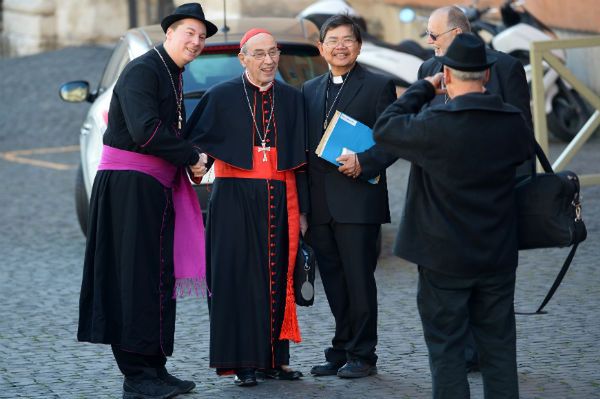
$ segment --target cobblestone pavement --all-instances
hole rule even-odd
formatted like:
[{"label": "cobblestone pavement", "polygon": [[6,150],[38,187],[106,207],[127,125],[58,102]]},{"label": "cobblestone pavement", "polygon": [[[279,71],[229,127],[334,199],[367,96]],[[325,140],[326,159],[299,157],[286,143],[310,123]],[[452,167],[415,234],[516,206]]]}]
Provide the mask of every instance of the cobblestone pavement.
[{"label": "cobblestone pavement", "polygon": [[[107,346],[78,343],[76,337],[78,303],[84,242],[74,212],[73,188],[78,154],[77,150],[54,154],[33,154],[28,157],[72,165],[70,170],[56,170],[0,159],[0,227],[0,398],[119,398],[122,379]],[[317,279],[316,304],[310,308],[298,308],[304,342],[292,346],[292,364],[307,376],[295,382],[267,381],[252,389],[242,389],[234,386],[230,378],[217,377],[207,366],[208,318],[206,304],[200,299],[184,299],[178,305],[175,356],[168,361],[173,374],[195,380],[199,386],[186,398],[337,398],[429,398],[431,393],[427,355],[415,303],[417,268],[389,254],[401,208],[407,170],[406,162],[398,162],[389,171],[394,224],[383,227],[383,253],[376,273],[380,308],[379,321],[379,375],[350,382],[336,377],[316,378],[308,375],[310,366],[323,360],[322,351],[333,335],[333,325],[321,284]],[[600,303],[599,246],[600,187],[583,188],[584,215],[589,231],[589,238],[580,248],[564,282],[547,308],[548,315],[517,317],[519,379],[522,398],[600,398],[599,352],[600,322],[598,307]],[[0,153],[33,148],[73,146],[78,144],[78,130],[87,109],[87,105],[72,105],[61,102],[57,95],[58,84],[66,80],[86,79],[96,83],[110,50],[98,46],[66,49],[30,57],[0,60]],[[522,251],[517,283],[516,306],[518,310],[533,310],[544,295],[567,254],[567,249]],[[578,173],[598,172],[600,168],[600,141],[597,137],[589,143],[570,167]],[[483,398],[480,374],[469,376],[473,398]],[[560,146],[554,143],[551,152],[556,153]]]}]

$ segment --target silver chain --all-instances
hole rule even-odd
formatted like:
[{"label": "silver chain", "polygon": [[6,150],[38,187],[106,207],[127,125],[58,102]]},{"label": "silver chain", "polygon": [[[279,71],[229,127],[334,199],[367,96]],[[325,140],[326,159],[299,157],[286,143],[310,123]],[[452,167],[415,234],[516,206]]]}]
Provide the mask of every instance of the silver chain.
[{"label": "silver chain", "polygon": [[[352,72],[354,68],[352,68],[345,79],[343,80],[342,85],[336,95],[333,101],[331,106],[327,112],[324,119],[323,128],[326,129],[327,127],[327,121],[330,114],[332,110],[336,104],[336,102],[343,89],[345,84],[349,79]],[[329,94],[329,90],[326,90],[326,93],[325,106],[327,106],[327,103]]]},{"label": "silver chain", "polygon": [[159,56],[168,73],[174,92],[177,107],[178,125],[178,129],[181,129],[182,119],[181,109],[182,107],[182,100],[183,96],[178,96],[177,92],[172,75],[163,57],[157,49],[156,47],[153,47],[156,52]]},{"label": "silver chain", "polygon": [[242,73],[242,81],[245,95],[247,102],[248,107],[252,117],[253,122],[261,143],[266,143],[266,137],[268,133],[271,122],[273,117],[275,101],[275,90],[273,87],[272,101],[270,115],[267,124],[265,128],[264,135],[261,135],[260,131],[257,124],[255,113],[252,108],[249,98],[244,78],[244,73]]}]

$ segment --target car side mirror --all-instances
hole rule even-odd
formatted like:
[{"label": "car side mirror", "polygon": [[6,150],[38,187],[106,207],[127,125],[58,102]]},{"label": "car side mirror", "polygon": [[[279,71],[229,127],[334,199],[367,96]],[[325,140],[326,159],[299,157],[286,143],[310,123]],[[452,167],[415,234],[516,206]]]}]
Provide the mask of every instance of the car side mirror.
[{"label": "car side mirror", "polygon": [[90,84],[86,81],[72,81],[64,84],[60,86],[59,91],[59,95],[61,99],[67,102],[71,102],[76,103],[90,100]]}]

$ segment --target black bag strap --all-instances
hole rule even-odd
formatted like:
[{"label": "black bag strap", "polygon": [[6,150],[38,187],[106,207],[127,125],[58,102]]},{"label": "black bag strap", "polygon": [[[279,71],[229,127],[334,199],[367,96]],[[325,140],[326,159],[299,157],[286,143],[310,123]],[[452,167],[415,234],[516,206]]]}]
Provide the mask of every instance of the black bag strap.
[{"label": "black bag strap", "polygon": [[[526,315],[544,314],[548,312],[543,311],[543,309],[550,300],[561,283],[574,257],[577,248],[580,242],[575,242],[563,264],[552,285],[541,304],[535,312],[515,312],[515,314]],[[533,138],[534,143],[535,153],[542,167],[546,173],[554,173],[553,169],[543,150],[535,138]],[[535,168],[535,162],[533,162],[532,169],[532,177],[534,177],[536,173]]]},{"label": "black bag strap", "polygon": [[577,241],[573,246],[564,262],[562,267],[557,276],[553,284],[549,290],[541,304],[535,312],[515,312],[515,314],[525,315],[546,314],[547,312],[543,311],[543,309],[553,296],[555,292],[561,283],[566,273],[569,268],[574,256],[579,243]]},{"label": "black bag strap", "polygon": [[[537,140],[534,139],[535,154],[539,160],[542,167],[546,173],[554,173],[553,169],[543,150],[537,141]],[[533,171],[532,175],[535,176],[535,162],[533,162],[532,173]]]}]

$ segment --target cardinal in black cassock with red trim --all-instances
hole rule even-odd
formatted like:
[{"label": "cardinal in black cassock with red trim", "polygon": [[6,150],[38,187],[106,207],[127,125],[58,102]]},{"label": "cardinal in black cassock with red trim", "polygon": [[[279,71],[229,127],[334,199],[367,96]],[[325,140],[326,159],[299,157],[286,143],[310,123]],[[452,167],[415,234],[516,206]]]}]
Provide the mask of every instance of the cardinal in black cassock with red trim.
[{"label": "cardinal in black cassock with red trim", "polygon": [[210,293],[210,365],[221,375],[236,374],[235,383],[242,386],[256,385],[256,371],[265,372],[267,377],[282,379],[298,379],[302,374],[289,368],[289,340],[299,342],[300,338],[293,293],[293,270],[300,232],[300,214],[305,214],[308,198],[304,168],[306,161],[303,101],[300,91],[275,79],[280,51],[273,36],[263,29],[251,29],[241,40],[240,62],[246,69],[241,76],[213,87],[205,94],[188,122],[188,130],[194,143],[214,161],[215,178],[208,210],[206,233],[207,277]]}]

